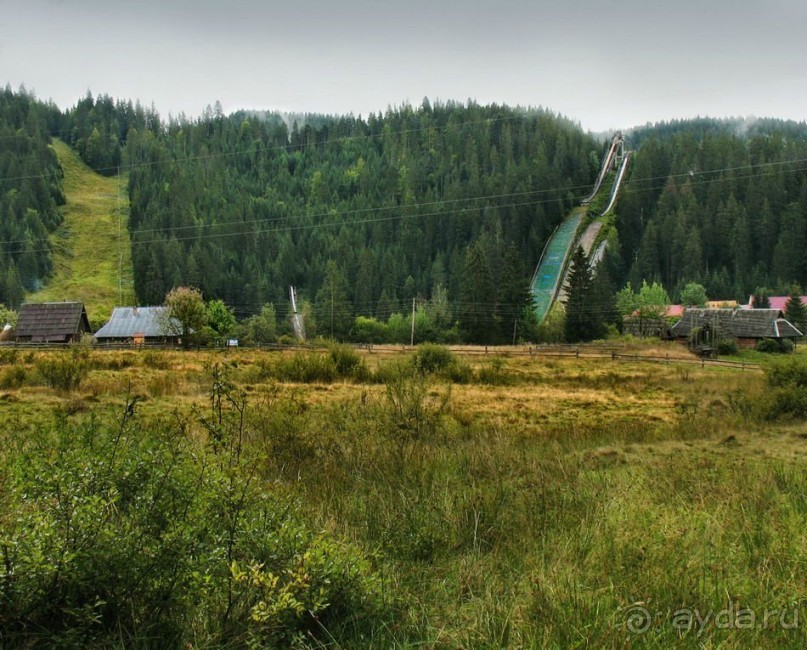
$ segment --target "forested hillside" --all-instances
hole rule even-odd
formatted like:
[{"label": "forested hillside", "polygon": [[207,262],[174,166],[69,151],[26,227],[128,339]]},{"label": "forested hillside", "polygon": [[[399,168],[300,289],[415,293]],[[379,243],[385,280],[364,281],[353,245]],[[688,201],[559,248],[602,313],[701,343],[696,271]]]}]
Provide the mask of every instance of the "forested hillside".
[{"label": "forested hillside", "polygon": [[807,125],[775,121],[701,120],[658,125],[631,133],[632,146],[638,146],[629,181],[619,204],[617,220],[625,268],[630,270],[630,278],[636,285],[643,279],[660,281],[675,295],[685,282],[698,281],[705,285],[711,298],[745,298],[758,286],[786,293],[792,281],[807,284]]},{"label": "forested hillside", "polygon": [[286,124],[218,114],[194,124],[169,124],[164,138],[133,136],[127,142],[130,158],[131,225],[136,290],[143,302],[159,302],[170,288],[182,283],[200,287],[205,295],[220,297],[242,314],[256,312],[267,301],[285,306],[288,286],[295,285],[302,299],[312,301],[323,333],[345,334],[358,314],[386,319],[395,311],[408,311],[412,299],[447,295],[454,317],[463,306],[475,309],[463,296],[483,296],[485,304],[481,314],[493,326],[516,308],[506,298],[520,286],[524,295],[530,274],[548,234],[576,200],[579,189],[589,186],[600,146],[578,128],[547,113],[524,114],[506,108],[450,105],[390,111],[383,117],[330,119],[319,127],[287,128]]},{"label": "forested hillside", "polygon": [[[226,116],[217,104],[198,119],[161,119],[155,109],[90,94],[64,113],[27,95],[6,90],[2,97],[2,222],[0,301],[16,304],[48,276],[52,264],[46,235],[60,223],[57,204],[63,201],[58,164],[47,144],[49,134],[58,134],[94,169],[108,176],[127,171],[135,291],[141,304],[157,304],[176,285],[197,286],[207,298],[220,298],[244,317],[273,302],[280,318],[288,311],[288,285],[294,285],[316,333],[345,337],[359,316],[382,319],[411,310],[413,299],[430,307],[430,324],[444,330],[459,322],[459,336],[467,341],[507,341],[529,303],[528,280],[549,235],[562,218],[591,188],[604,145],[573,123],[546,111],[452,103],[402,107],[365,118],[244,112]],[[782,293],[795,281],[807,286],[807,125],[787,122],[700,119],[647,126],[628,133],[628,146],[636,151],[616,211],[610,274],[613,283],[660,281],[675,299],[685,282],[702,282],[712,298],[742,298],[760,286]]]},{"label": "forested hillside", "polygon": [[0,94],[0,303],[18,307],[26,292],[37,289],[51,273],[52,263],[47,235],[59,225],[61,218],[57,206],[64,202],[61,186],[61,171],[55,154],[48,146],[50,132],[58,120],[58,109],[37,101],[24,92],[14,93],[7,86]]}]

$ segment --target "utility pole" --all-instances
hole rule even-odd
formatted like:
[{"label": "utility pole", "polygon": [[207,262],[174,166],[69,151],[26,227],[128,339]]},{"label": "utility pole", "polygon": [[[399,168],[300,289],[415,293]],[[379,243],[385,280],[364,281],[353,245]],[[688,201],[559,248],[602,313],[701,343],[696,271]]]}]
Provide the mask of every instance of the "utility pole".
[{"label": "utility pole", "polygon": [[120,165],[117,168],[117,202],[118,224],[119,265],[119,305],[123,306],[122,272],[123,253],[122,240],[122,227],[121,222],[122,218],[121,211],[120,188]]},{"label": "utility pole", "polygon": [[410,346],[414,347],[414,342],[415,320],[415,299],[413,296],[412,307],[411,333],[410,340]]}]

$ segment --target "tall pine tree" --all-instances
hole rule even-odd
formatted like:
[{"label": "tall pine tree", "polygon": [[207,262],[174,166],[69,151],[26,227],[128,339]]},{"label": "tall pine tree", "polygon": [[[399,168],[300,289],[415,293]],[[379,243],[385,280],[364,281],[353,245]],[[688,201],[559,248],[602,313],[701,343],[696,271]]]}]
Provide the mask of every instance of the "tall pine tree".
[{"label": "tall pine tree", "polygon": [[604,336],[605,327],[597,308],[596,301],[594,280],[588,259],[582,247],[578,247],[573,254],[568,283],[565,288],[567,294],[565,328],[564,327],[566,341],[571,343],[589,341]]},{"label": "tall pine tree", "polygon": [[785,318],[804,334],[807,334],[807,308],[801,299],[801,289],[799,285],[793,285],[785,306]]}]

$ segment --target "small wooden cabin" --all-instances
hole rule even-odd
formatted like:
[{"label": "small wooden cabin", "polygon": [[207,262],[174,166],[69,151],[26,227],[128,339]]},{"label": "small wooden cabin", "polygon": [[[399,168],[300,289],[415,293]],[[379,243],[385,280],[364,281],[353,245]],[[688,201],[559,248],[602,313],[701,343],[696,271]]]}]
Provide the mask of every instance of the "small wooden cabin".
[{"label": "small wooden cabin", "polygon": [[75,343],[80,342],[83,336],[90,331],[89,321],[83,303],[77,302],[51,302],[47,303],[25,303],[20,307],[18,321],[15,330],[15,341],[19,343]]}]

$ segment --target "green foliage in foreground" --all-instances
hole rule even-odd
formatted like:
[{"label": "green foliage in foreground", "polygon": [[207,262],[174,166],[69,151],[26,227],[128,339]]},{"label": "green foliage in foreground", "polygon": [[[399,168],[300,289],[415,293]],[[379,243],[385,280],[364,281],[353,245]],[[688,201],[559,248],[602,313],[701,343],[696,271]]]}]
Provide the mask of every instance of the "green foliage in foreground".
[{"label": "green foliage in foreground", "polygon": [[768,389],[758,402],[758,415],[767,420],[790,419],[807,419],[807,360],[802,357],[793,357],[772,362],[766,369],[766,374]]},{"label": "green foliage in foreground", "polygon": [[[124,647],[545,648],[803,648],[807,643],[803,567],[807,557],[804,460],[796,453],[801,429],[776,428],[760,418],[752,424],[731,391],[763,388],[758,375],[736,373],[730,388],[723,371],[692,367],[593,365],[549,361],[528,379],[495,356],[470,376],[483,386],[452,386],[445,380],[462,359],[441,349],[427,348],[417,355],[384,361],[371,377],[384,386],[341,387],[324,400],[322,387],[245,382],[257,366],[208,366],[206,388],[191,407],[157,398],[128,399],[112,413],[83,413],[39,427],[33,417],[21,427],[0,419],[0,634],[7,646]],[[769,370],[766,392],[786,388],[803,395],[807,381],[803,360],[793,357]],[[535,416],[505,405],[488,419],[465,403],[482,400],[488,409],[514,392],[513,405],[528,391],[546,392],[547,411]],[[327,353],[300,355],[297,361],[355,372],[354,351],[337,347]],[[92,373],[111,373],[125,358],[95,358]],[[653,417],[645,408],[670,400],[670,418]],[[569,408],[551,413],[555,391]],[[158,410],[171,407],[177,414],[166,425]],[[164,365],[152,354],[144,370]],[[606,415],[600,396],[616,404]],[[503,377],[514,387],[495,391]]]},{"label": "green foliage in foreground", "polygon": [[199,416],[219,444],[214,447],[194,443],[173,425],[140,426],[134,413],[136,400],[129,401],[121,418],[105,416],[74,424],[58,418],[52,426],[32,430],[23,438],[4,438],[0,474],[0,639],[9,646],[110,647],[246,646],[289,647],[303,639],[336,638],[345,627],[355,626],[374,612],[380,601],[378,582],[369,572],[369,565],[355,550],[324,534],[317,534],[305,523],[297,500],[280,487],[260,480],[261,459],[242,447],[242,431],[220,410],[222,397],[242,406],[221,381],[214,388],[212,414]]}]

